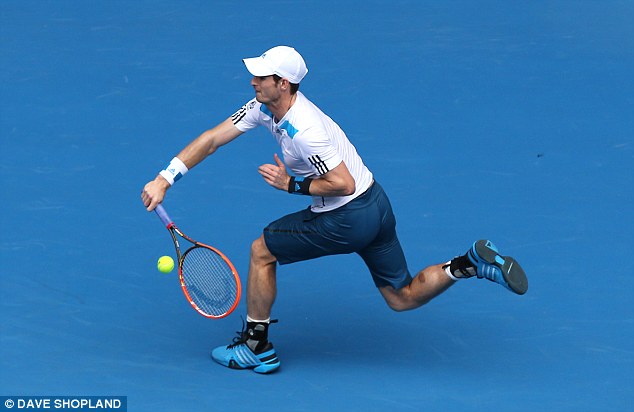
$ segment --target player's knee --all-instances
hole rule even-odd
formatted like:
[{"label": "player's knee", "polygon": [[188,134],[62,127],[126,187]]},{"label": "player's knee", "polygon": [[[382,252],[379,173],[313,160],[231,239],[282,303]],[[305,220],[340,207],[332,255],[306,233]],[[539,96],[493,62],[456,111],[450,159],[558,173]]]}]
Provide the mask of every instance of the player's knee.
[{"label": "player's knee", "polygon": [[412,307],[406,295],[406,292],[402,290],[396,290],[392,288],[387,288],[382,290],[382,294],[389,308],[397,312],[401,312],[406,311],[411,309]]},{"label": "player's knee", "polygon": [[389,308],[397,312],[401,312],[411,310],[419,307],[427,303],[429,301],[420,301],[411,296],[411,290],[407,287],[398,290],[388,287],[381,291],[386,302]]},{"label": "player's knee", "polygon": [[413,309],[413,307],[410,302],[400,298],[398,299],[394,299],[386,300],[387,303],[389,308],[396,312],[402,312],[407,311]]},{"label": "player's knee", "polygon": [[261,236],[253,241],[251,247],[251,259],[254,261],[265,264],[275,262],[276,260],[267,247],[263,236]]}]

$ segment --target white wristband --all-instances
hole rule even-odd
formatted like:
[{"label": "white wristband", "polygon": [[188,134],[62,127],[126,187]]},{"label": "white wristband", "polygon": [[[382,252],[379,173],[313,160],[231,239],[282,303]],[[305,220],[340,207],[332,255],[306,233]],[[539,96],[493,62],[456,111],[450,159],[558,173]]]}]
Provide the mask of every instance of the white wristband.
[{"label": "white wristband", "polygon": [[176,157],[174,157],[167,167],[159,173],[163,177],[172,185],[188,172],[188,168],[186,166],[181,160]]}]

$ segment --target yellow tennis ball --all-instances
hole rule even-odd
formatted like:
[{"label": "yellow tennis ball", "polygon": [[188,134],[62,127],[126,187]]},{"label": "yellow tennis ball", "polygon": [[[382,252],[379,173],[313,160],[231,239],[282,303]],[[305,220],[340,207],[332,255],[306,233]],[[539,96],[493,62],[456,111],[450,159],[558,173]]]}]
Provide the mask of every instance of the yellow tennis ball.
[{"label": "yellow tennis ball", "polygon": [[158,259],[157,267],[160,272],[165,273],[170,273],[174,268],[174,260],[169,256],[163,256]]}]

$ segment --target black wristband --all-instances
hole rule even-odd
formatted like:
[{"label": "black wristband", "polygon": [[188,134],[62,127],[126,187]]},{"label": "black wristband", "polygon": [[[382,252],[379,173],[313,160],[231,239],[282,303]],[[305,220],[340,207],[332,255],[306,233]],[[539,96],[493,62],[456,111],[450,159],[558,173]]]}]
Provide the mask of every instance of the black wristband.
[{"label": "black wristband", "polygon": [[308,178],[303,178],[299,177],[291,176],[289,181],[288,192],[292,194],[306,195],[310,195],[309,188],[313,180],[314,179]]}]

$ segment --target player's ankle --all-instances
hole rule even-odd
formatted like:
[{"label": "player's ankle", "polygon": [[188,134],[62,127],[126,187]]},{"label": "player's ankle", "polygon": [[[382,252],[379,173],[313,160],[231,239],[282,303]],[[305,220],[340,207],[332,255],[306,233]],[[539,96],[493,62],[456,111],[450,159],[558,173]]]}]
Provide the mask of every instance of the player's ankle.
[{"label": "player's ankle", "polygon": [[457,280],[471,277],[476,275],[476,268],[473,264],[469,259],[466,254],[461,256],[456,257],[442,266],[445,272],[450,278],[457,281]]},{"label": "player's ankle", "polygon": [[268,338],[268,329],[271,323],[274,323],[278,321],[271,321],[270,318],[265,320],[255,320],[248,316],[247,317],[247,328],[248,338],[245,343],[254,353],[258,353],[265,349],[269,343]]}]

